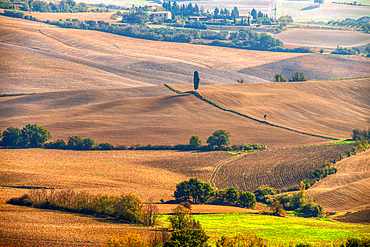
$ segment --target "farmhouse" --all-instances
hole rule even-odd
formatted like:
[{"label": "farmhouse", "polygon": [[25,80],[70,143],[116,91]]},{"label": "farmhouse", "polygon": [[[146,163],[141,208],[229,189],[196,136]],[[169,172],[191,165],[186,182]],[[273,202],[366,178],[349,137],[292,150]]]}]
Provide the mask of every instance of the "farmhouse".
[{"label": "farmhouse", "polygon": [[157,12],[149,12],[150,16],[150,19],[153,20],[155,18],[162,20],[168,19],[172,19],[172,13],[169,11],[159,11]]}]

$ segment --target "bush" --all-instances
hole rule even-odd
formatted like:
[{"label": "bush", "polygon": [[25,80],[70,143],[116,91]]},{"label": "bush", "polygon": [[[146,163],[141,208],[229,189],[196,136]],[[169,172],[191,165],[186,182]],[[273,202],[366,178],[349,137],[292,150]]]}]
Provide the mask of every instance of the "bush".
[{"label": "bush", "polygon": [[274,195],[276,194],[276,190],[272,187],[270,187],[267,185],[263,185],[256,189],[254,193],[256,197],[256,200],[259,202],[267,203],[268,197],[270,195]]},{"label": "bush", "polygon": [[235,247],[239,246],[262,247],[267,247],[268,245],[262,238],[252,233],[248,233],[244,234],[240,234],[234,237],[224,236],[221,237],[216,243],[216,247]]},{"label": "bush", "polygon": [[198,149],[201,145],[201,141],[199,137],[197,136],[191,136],[189,143],[189,146],[193,149]]},{"label": "bush", "polygon": [[85,214],[95,215],[123,220],[133,223],[141,223],[142,217],[142,205],[140,199],[131,194],[118,196],[94,195],[84,192],[76,192],[72,190],[63,190],[59,191],[53,190],[48,191],[46,190],[31,190],[29,194],[26,194],[19,198],[12,198],[7,203],[12,204],[29,206],[37,208],[45,208],[57,210],[65,210],[67,211]]},{"label": "bush", "polygon": [[313,202],[314,201],[309,201],[296,210],[297,212],[298,213],[305,217],[318,217],[323,215],[323,211],[322,206],[317,203]]},{"label": "bush", "polygon": [[172,229],[177,230],[186,229],[191,228],[191,218],[190,216],[191,210],[181,205],[178,206],[172,210],[173,212],[169,219],[171,226]]},{"label": "bush", "polygon": [[240,192],[239,196],[239,200],[238,204],[243,207],[250,208],[254,208],[256,204],[256,196],[252,193],[247,191],[245,192]]},{"label": "bush", "polygon": [[25,13],[21,11],[11,10],[4,10],[4,14],[3,15],[11,17],[20,18],[24,18],[22,17],[26,14]]},{"label": "bush", "polygon": [[341,247],[369,247],[370,245],[370,238],[365,238],[361,239],[355,238],[348,238],[345,244],[342,244]]},{"label": "bush", "polygon": [[17,128],[12,127],[8,127],[4,132],[3,131],[1,145],[3,146],[10,147],[14,147],[18,146],[20,141],[21,135],[21,130]]},{"label": "bush", "polygon": [[42,127],[35,124],[34,125],[28,124],[22,129],[21,142],[21,146],[23,147],[30,148],[34,148],[41,147],[45,142],[51,138],[51,136],[50,132],[46,129]]},{"label": "bush", "polygon": [[101,150],[113,150],[115,149],[113,145],[108,143],[102,143],[98,145],[98,148]]},{"label": "bush", "polygon": [[271,206],[272,215],[276,216],[285,217],[285,213],[283,205],[280,204],[280,201],[275,201],[271,204],[270,208]]},{"label": "bush", "polygon": [[275,74],[274,78],[274,82],[286,82],[287,81],[285,77],[283,75],[279,74]]},{"label": "bush", "polygon": [[60,139],[57,140],[52,142],[50,142],[45,144],[44,147],[47,149],[65,149],[67,145],[65,141],[66,140]]},{"label": "bush", "polygon": [[101,245],[103,247],[147,247],[148,245],[138,233],[126,232],[122,237],[118,238],[110,238],[105,241],[106,242]]},{"label": "bush", "polygon": [[293,82],[296,81],[307,81],[307,77],[300,71],[296,71],[292,76],[292,77],[289,81]]},{"label": "bush", "polygon": [[207,247],[209,246],[207,242],[208,242],[209,237],[203,230],[191,229],[182,229],[184,230],[175,231],[171,236],[169,240],[170,241],[165,242],[163,246],[166,247],[187,247],[185,246],[194,247]]}]

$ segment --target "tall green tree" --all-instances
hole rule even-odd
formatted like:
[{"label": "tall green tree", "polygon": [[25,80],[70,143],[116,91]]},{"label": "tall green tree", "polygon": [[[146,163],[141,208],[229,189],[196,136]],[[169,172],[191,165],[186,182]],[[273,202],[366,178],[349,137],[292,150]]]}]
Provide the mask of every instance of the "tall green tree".
[{"label": "tall green tree", "polygon": [[241,192],[239,195],[239,205],[241,205],[243,207],[250,208],[254,208],[254,207],[256,204],[256,196],[252,193],[248,191],[244,191],[246,192]]},{"label": "tall green tree", "polygon": [[189,143],[189,146],[194,149],[196,149],[200,147],[201,145],[201,141],[199,137],[200,136],[191,136]]},{"label": "tall green tree", "polygon": [[251,12],[251,16],[252,16],[255,21],[258,17],[257,11],[253,8]]},{"label": "tall green tree", "polygon": [[300,71],[295,71],[297,72],[293,73],[292,78],[288,81],[307,81],[307,76],[306,76]]},{"label": "tall green tree", "polygon": [[217,147],[217,148],[221,150],[222,148],[227,147],[230,143],[230,139],[229,141],[230,135],[230,134],[224,130],[216,130],[207,140],[207,142],[211,148]]},{"label": "tall green tree", "polygon": [[178,202],[184,202],[189,201],[196,204],[197,203],[204,203],[206,202],[213,196],[214,192],[213,188],[207,183],[204,183],[196,178],[192,178],[188,180],[190,181],[183,181],[176,185],[176,191],[174,192],[174,196]]},{"label": "tall green tree", "polygon": [[194,90],[197,90],[199,88],[199,84],[200,80],[198,71],[194,71],[194,79],[193,77],[194,85]]},{"label": "tall green tree", "polygon": [[32,124],[28,124],[22,129],[21,140],[21,146],[29,148],[34,148],[41,147],[45,142],[51,138],[51,135],[49,131],[43,127],[36,124],[30,125]]},{"label": "tall green tree", "polygon": [[10,127],[3,131],[3,135],[1,143],[2,146],[14,147],[19,145],[21,134],[21,130],[18,128]]},{"label": "tall green tree", "polygon": [[283,75],[279,74],[275,74],[274,78],[274,82],[286,82],[287,81],[285,77]]}]

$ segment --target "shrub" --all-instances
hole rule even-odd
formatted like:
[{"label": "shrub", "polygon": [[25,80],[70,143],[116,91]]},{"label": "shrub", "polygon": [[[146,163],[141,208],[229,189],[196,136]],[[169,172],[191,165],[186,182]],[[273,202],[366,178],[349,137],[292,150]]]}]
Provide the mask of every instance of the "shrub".
[{"label": "shrub", "polygon": [[169,219],[171,226],[171,228],[175,230],[179,230],[184,229],[191,228],[191,218],[190,216],[191,210],[181,205],[178,206],[171,211],[173,211],[173,215],[170,216]]},{"label": "shrub", "polygon": [[201,145],[201,141],[199,137],[197,136],[191,136],[189,143],[189,145],[192,149],[196,149],[200,147]]},{"label": "shrub", "polygon": [[4,10],[4,15],[17,18],[22,18],[25,14],[25,13],[21,11],[11,10]]},{"label": "shrub", "polygon": [[52,142],[50,142],[45,144],[44,147],[48,149],[65,149],[67,145],[65,141],[66,140],[60,139],[57,140]]},{"label": "shrub", "polygon": [[267,247],[268,245],[263,239],[255,234],[251,233],[248,233],[244,234],[240,234],[234,237],[224,236],[223,236],[218,240],[216,242],[216,247],[235,247],[239,246],[258,247]]},{"label": "shrub", "polygon": [[307,77],[300,71],[295,71],[297,72],[293,73],[292,77],[289,81],[293,82],[296,81],[307,81]]},{"label": "shrub", "polygon": [[342,244],[341,247],[369,247],[370,245],[370,238],[365,238],[361,239],[355,238],[348,238],[345,244]]},{"label": "shrub", "polygon": [[23,147],[30,148],[34,148],[41,147],[45,142],[51,138],[51,136],[50,132],[46,129],[36,124],[30,125],[32,124],[28,124],[22,129],[21,140],[21,146]]},{"label": "shrub", "polygon": [[100,143],[98,146],[99,149],[102,150],[113,150],[115,149],[113,145],[108,143]]},{"label": "shrub", "polygon": [[12,127],[8,127],[3,133],[1,144],[3,146],[10,147],[14,147],[18,146],[20,141],[21,135],[21,130],[17,128]]},{"label": "shrub", "polygon": [[105,241],[101,246],[104,247],[147,247],[148,245],[138,233],[126,232],[122,237],[118,238],[110,238]]},{"label": "shrub", "polygon": [[322,206],[317,203],[313,202],[314,201],[309,201],[304,204],[299,208],[296,210],[297,212],[298,213],[305,217],[318,217],[323,215],[323,211]]},{"label": "shrub", "polygon": [[171,236],[169,240],[170,241],[165,242],[163,246],[166,247],[184,247],[188,246],[195,247],[207,247],[209,246],[207,242],[208,242],[209,237],[203,230],[193,229],[182,229],[184,230],[175,231]]},{"label": "shrub", "polygon": [[142,211],[142,223],[147,226],[154,226],[157,224],[157,220],[159,211],[157,206],[151,202],[149,203],[144,205]]},{"label": "shrub", "polygon": [[258,202],[262,202],[267,203],[268,197],[270,195],[274,195],[276,194],[276,190],[272,187],[270,187],[267,185],[263,185],[256,189],[254,193]]},{"label": "shrub", "polygon": [[274,82],[286,82],[287,81],[285,77],[283,75],[279,74],[275,74],[274,78]]},{"label": "shrub", "polygon": [[252,193],[247,191],[245,192],[240,192],[239,196],[239,200],[238,204],[243,207],[250,208],[254,208],[256,204],[256,196]]},{"label": "shrub", "polygon": [[285,213],[283,205],[280,204],[280,201],[275,201],[271,204],[270,208],[271,206],[272,215],[277,216],[285,217]]}]

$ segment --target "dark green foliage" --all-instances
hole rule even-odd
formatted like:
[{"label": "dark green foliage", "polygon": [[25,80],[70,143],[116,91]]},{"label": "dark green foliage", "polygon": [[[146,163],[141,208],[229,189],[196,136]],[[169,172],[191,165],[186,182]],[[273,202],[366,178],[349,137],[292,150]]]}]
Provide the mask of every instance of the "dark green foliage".
[{"label": "dark green foliage", "polygon": [[328,175],[335,174],[337,172],[337,168],[333,167],[332,164],[333,163],[328,163],[321,169],[319,169],[315,170],[313,174],[312,173],[312,178],[318,180],[320,180],[328,176]]},{"label": "dark green foliage", "polygon": [[55,12],[53,13],[62,12],[69,12],[73,13],[80,12],[88,12],[89,10],[88,5],[84,3],[81,3],[77,4],[72,0],[62,0],[57,4],[51,3],[53,2],[48,3],[43,1],[30,1],[30,4],[31,3],[29,7],[32,11],[39,12]]},{"label": "dark green foliage", "polygon": [[108,143],[100,143],[98,146],[100,150],[113,150],[115,149],[113,145]]},{"label": "dark green foliage", "polygon": [[274,82],[286,82],[287,81],[285,77],[283,75],[279,74],[275,74],[274,78]]},{"label": "dark green foliage", "polygon": [[142,211],[142,205],[140,199],[131,194],[118,196],[97,195],[93,195],[86,192],[76,192],[72,190],[63,190],[59,191],[53,190],[48,191],[46,190],[31,190],[30,194],[26,194],[19,198],[12,198],[7,203],[16,205],[31,206],[37,208],[53,209],[92,215],[100,215],[98,216],[113,218],[127,221],[131,223],[141,223]]},{"label": "dark green foliage", "polygon": [[83,145],[83,138],[80,136],[72,136],[68,137],[68,148],[73,149],[82,149]]},{"label": "dark green foliage", "polygon": [[310,244],[306,244],[300,243],[301,244],[296,244],[295,247],[311,247],[311,245]]},{"label": "dark green foliage", "polygon": [[21,140],[21,146],[24,147],[29,148],[33,148],[42,147],[42,146],[45,142],[51,138],[51,136],[50,132],[46,129],[42,127],[35,124],[34,125],[28,124],[22,129]]},{"label": "dark green foliage", "polygon": [[199,75],[198,71],[194,71],[194,79],[193,77],[194,85],[194,90],[197,90],[199,87],[199,81],[200,83]]},{"label": "dark green foliage", "polygon": [[10,127],[3,131],[3,135],[1,143],[2,146],[11,147],[15,147],[19,145],[21,134],[22,133],[20,129],[12,127]]},{"label": "dark green foliage", "polygon": [[366,131],[367,130],[354,129],[352,132],[352,140],[356,141],[369,140],[370,140],[370,129]]},{"label": "dark green foliage", "polygon": [[2,15],[13,17],[20,18],[24,18],[22,17],[26,14],[24,12],[15,10],[4,10],[4,14]]},{"label": "dark green foliage", "polygon": [[147,13],[142,10],[140,10],[136,11],[127,13],[124,13],[122,17],[122,22],[124,22],[134,24],[138,24],[142,25],[149,21],[149,17]]},{"label": "dark green foliage", "polygon": [[230,134],[224,130],[216,130],[207,140],[207,142],[211,148],[215,148],[216,147],[220,150],[226,147],[230,144],[230,139],[229,141],[230,135]]},{"label": "dark green foliage", "polygon": [[361,239],[355,238],[348,238],[345,244],[343,244],[339,247],[370,247],[370,238],[365,238]]},{"label": "dark green foliage", "polygon": [[58,139],[58,140],[51,142],[45,144],[44,147],[47,149],[65,149],[67,146],[66,141],[62,139]]},{"label": "dark green foliage", "polygon": [[82,149],[87,150],[89,150],[94,149],[95,143],[95,141],[91,138],[84,138],[82,142]]},{"label": "dark green foliage", "polygon": [[172,233],[171,237],[168,241],[164,243],[163,247],[205,247],[209,246],[207,242],[208,242],[209,237],[203,230],[191,229],[185,229],[177,231],[176,231]]},{"label": "dark green foliage", "polygon": [[226,191],[225,196],[226,202],[230,205],[236,205],[238,203],[239,197],[239,192],[233,187],[229,188],[227,188]]},{"label": "dark green foliage", "polygon": [[292,78],[288,81],[293,81],[291,82],[298,81],[305,81],[307,80],[307,76],[306,76],[300,71],[295,71],[297,72],[293,73]]},{"label": "dark green foliage", "polygon": [[201,141],[199,137],[197,136],[191,136],[190,140],[189,141],[189,146],[193,149],[198,149],[201,145]]},{"label": "dark green foliage", "polygon": [[190,181],[183,181],[176,185],[176,191],[174,192],[174,196],[178,202],[184,202],[189,201],[193,203],[205,203],[213,196],[214,192],[213,188],[207,183],[204,183],[196,178],[192,178],[188,180]]},{"label": "dark green foliage", "polygon": [[296,210],[301,216],[308,217],[318,217],[322,215],[323,215],[323,211],[322,206],[317,203],[313,202],[314,201],[311,201],[304,203],[301,207]]},{"label": "dark green foliage", "polygon": [[244,192],[240,192],[239,195],[239,200],[238,204],[243,207],[250,208],[254,208],[256,204],[256,197],[253,193],[246,191]]},{"label": "dark green foliage", "polygon": [[352,48],[346,48],[338,47],[332,52],[331,52],[332,54],[345,55],[358,55],[360,53],[359,49],[354,47]]},{"label": "dark green foliage", "polygon": [[274,195],[276,194],[276,190],[274,188],[270,187],[267,185],[263,185],[256,189],[254,193],[256,197],[256,200],[259,202],[267,203],[269,194],[270,195]]},{"label": "dark green foliage", "polygon": [[0,0],[0,8],[5,9],[11,9],[12,7],[12,3],[8,0]]}]

